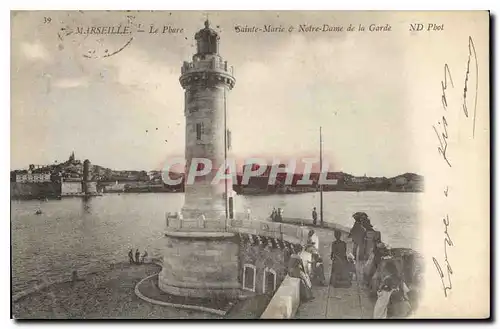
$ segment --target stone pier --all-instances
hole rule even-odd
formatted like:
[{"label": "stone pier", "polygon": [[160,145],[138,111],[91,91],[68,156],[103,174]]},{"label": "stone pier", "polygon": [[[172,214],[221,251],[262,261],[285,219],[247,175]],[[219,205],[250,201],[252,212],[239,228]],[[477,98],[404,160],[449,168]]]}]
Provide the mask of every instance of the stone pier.
[{"label": "stone pier", "polygon": [[[292,252],[293,246],[299,244],[304,244],[307,240],[308,229],[285,224],[251,220],[195,220],[166,218],[165,242],[162,269],[158,279],[158,285],[161,290],[170,294],[183,296],[207,298],[219,297],[224,298],[236,298],[244,292],[243,273],[246,261],[255,269],[254,276],[259,275],[254,281],[261,285],[264,283],[260,276],[274,271],[278,286],[280,281],[286,274],[286,267],[284,254]],[[266,288],[253,286],[250,292],[255,294],[262,293]],[[253,248],[246,247],[245,243],[253,245]],[[262,265],[269,270],[260,269]],[[265,260],[260,266],[259,260]],[[274,252],[276,257],[270,257]]]}]

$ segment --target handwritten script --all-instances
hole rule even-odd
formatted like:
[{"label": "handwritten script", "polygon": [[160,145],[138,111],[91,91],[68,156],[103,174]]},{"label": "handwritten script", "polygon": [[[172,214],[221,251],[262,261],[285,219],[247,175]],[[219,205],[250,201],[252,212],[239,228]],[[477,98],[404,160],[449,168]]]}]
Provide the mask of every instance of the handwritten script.
[{"label": "handwritten script", "polygon": [[[475,134],[476,109],[477,105],[478,79],[478,64],[476,52],[472,37],[469,37],[467,67],[463,84],[462,103],[462,111],[466,118],[469,118],[469,102],[472,98],[473,106],[472,133],[473,139]],[[443,79],[441,82],[441,103],[444,114],[441,115],[436,125],[432,126],[437,137],[438,147],[438,152],[449,169],[452,165],[447,153],[449,136],[448,129],[449,125],[446,118],[449,108],[447,91],[455,88],[452,77],[450,67],[445,63]],[[452,281],[453,269],[448,259],[448,248],[455,246],[449,233],[450,223],[450,217],[447,213],[442,219],[444,227],[444,236],[443,240],[444,248],[444,263],[446,274],[443,270],[438,260],[434,257],[432,258],[441,282],[445,297],[448,297],[448,293],[452,288]],[[471,75],[475,78],[475,82],[472,97],[469,94],[469,80]],[[447,199],[449,195],[449,188],[447,185],[443,191],[444,197]]]}]

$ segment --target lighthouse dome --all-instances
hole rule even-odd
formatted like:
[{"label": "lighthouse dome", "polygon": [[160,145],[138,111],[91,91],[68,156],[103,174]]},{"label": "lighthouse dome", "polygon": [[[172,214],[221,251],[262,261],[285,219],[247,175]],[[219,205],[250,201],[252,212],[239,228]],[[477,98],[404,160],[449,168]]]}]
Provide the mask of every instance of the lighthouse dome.
[{"label": "lighthouse dome", "polygon": [[210,23],[207,19],[205,22],[205,27],[197,32],[195,35],[195,39],[197,42],[197,55],[208,54],[218,54],[218,48],[219,36],[217,32],[210,27]]}]

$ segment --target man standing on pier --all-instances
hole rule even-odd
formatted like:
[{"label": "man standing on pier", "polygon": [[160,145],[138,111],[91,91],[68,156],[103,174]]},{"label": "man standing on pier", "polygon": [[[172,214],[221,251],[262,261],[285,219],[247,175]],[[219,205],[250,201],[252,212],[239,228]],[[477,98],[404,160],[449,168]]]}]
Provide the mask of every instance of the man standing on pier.
[{"label": "man standing on pier", "polygon": [[315,227],[317,223],[317,219],[318,215],[316,209],[316,207],[314,207],[312,212],[313,224]]},{"label": "man standing on pier", "polygon": [[356,275],[358,279],[364,277],[362,275],[364,267],[369,255],[367,255],[366,250],[366,240],[367,230],[373,231],[373,228],[371,224],[367,214],[363,212],[356,212],[353,216],[355,222],[350,232],[349,236],[352,240],[355,253],[356,267]]},{"label": "man standing on pier", "polygon": [[133,253],[133,249],[130,249],[129,254],[128,252],[129,260],[130,264],[133,264],[134,262]]},{"label": "man standing on pier", "polygon": [[139,264],[140,264],[140,253],[138,249],[136,249],[135,255],[136,263]]}]

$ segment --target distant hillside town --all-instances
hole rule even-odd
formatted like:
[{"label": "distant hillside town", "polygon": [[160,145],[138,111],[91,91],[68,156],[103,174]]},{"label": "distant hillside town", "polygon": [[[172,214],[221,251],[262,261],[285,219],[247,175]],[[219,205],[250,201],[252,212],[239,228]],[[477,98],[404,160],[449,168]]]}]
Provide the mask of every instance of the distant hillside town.
[{"label": "distant hillside town", "polygon": [[[423,192],[424,186],[423,176],[412,173],[407,173],[390,178],[384,177],[367,177],[366,175],[359,177],[343,172],[327,172],[326,179],[334,183],[322,186],[323,191],[380,191],[403,192]],[[290,184],[286,184],[287,173],[278,173],[274,183],[270,178],[271,166],[268,166],[263,174],[258,177],[251,177],[246,185],[241,184],[243,178],[239,175],[238,180],[233,189],[239,194],[256,195],[280,193],[302,193],[319,191],[320,187],[320,173],[310,173],[309,178],[313,183],[309,185],[297,184],[303,178],[304,174],[293,174]]]},{"label": "distant hillside town", "polygon": [[[164,183],[161,171],[115,170],[92,164],[89,160],[77,160],[73,151],[67,161],[46,165],[39,165],[31,164],[27,169],[11,171],[11,198],[45,198],[69,196],[96,195],[103,193],[136,193],[159,192],[184,192],[184,173],[169,172],[170,179],[182,179],[178,185],[169,185]],[[335,183],[323,186],[323,191],[380,191],[403,192],[422,192],[424,187],[423,176],[412,173],[407,173],[390,178],[384,177],[369,177],[365,175],[360,177],[341,172],[328,172],[326,178]],[[309,179],[313,182],[307,186],[296,183],[303,178],[303,174],[294,174],[290,183],[286,183],[286,173],[278,173],[275,182],[269,178],[273,167],[269,165],[259,177],[250,177],[248,184],[242,184],[242,173],[238,174],[233,186],[234,191],[239,194],[250,195],[283,194],[314,192],[319,190],[320,173],[311,173]],[[281,170],[284,165],[277,165]]]}]

